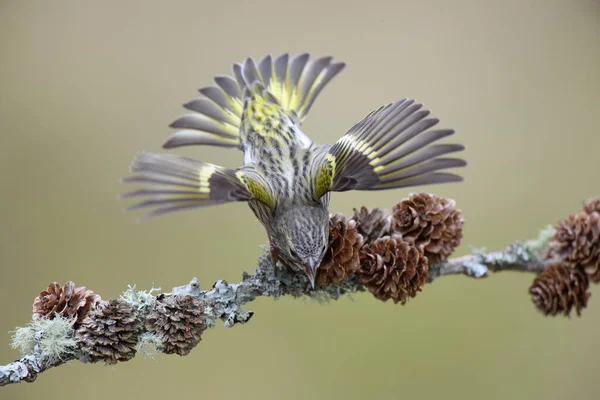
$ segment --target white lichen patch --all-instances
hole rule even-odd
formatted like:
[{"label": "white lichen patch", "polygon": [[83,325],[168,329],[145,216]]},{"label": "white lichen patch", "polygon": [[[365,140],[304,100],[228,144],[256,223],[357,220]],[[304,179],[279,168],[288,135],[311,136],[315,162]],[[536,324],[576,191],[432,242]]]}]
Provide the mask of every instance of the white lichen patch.
[{"label": "white lichen patch", "polygon": [[40,334],[38,342],[40,347],[41,354],[43,359],[52,364],[61,360],[67,355],[73,354],[77,348],[77,344],[72,327],[72,320],[60,317],[49,320],[43,319],[35,323]]},{"label": "white lichen patch", "polygon": [[25,355],[35,352],[39,353],[43,361],[52,364],[59,362],[68,356],[74,354],[77,348],[77,343],[74,337],[74,332],[71,319],[61,317],[57,317],[51,320],[45,319],[31,322],[28,326],[19,328],[14,332],[11,344],[13,348],[18,348]]},{"label": "white lichen patch", "polygon": [[11,347],[14,349],[18,349],[22,355],[26,355],[32,353],[34,349],[35,343],[35,338],[36,330],[31,326],[29,325],[24,327],[17,327],[12,336],[11,341]]},{"label": "white lichen patch", "polygon": [[551,238],[555,235],[556,229],[552,225],[548,225],[539,232],[538,238],[525,242],[524,246],[526,247],[528,251],[534,255],[539,257],[546,249]]},{"label": "white lichen patch", "polygon": [[136,347],[137,352],[146,358],[153,359],[158,352],[158,348],[163,344],[161,340],[155,333],[146,332],[139,337]]},{"label": "white lichen patch", "polygon": [[205,305],[203,311],[205,319],[205,322],[208,328],[212,328],[215,327],[215,321],[216,319],[213,307],[209,305]]},{"label": "white lichen patch", "polygon": [[161,288],[156,288],[153,283],[151,290],[150,288],[148,291],[140,290],[136,290],[136,285],[128,285],[128,289],[121,294],[120,299],[127,303],[138,311],[147,310],[150,308],[156,299],[156,292],[161,291]]}]

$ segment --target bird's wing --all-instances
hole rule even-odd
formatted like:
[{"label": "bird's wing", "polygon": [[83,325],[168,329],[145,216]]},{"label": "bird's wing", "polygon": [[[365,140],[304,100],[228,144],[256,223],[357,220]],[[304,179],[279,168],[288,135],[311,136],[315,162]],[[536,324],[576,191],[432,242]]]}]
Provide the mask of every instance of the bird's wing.
[{"label": "bird's wing", "polygon": [[128,208],[128,210],[135,210],[143,208],[155,208],[144,217],[151,217],[171,212],[237,201],[247,201],[255,199],[273,208],[273,198],[270,191],[256,172],[247,167],[242,170],[234,170],[187,158],[164,154],[143,152],[136,155],[130,170],[135,174],[122,180],[127,183],[138,183],[147,184],[146,187],[122,195],[121,198],[142,198],[142,201]]},{"label": "bird's wing", "polygon": [[435,118],[427,118],[430,110],[422,110],[422,105],[412,100],[404,99],[379,108],[372,112],[350,129],[340,140],[323,152],[316,171],[315,194],[318,198],[330,191],[365,190],[380,190],[430,184],[462,181],[461,177],[452,173],[438,171],[446,169],[465,166],[466,162],[462,159],[441,157],[447,154],[464,150],[464,146],[457,144],[433,144],[439,140],[453,134],[454,130],[444,129],[429,130],[440,121]]}]

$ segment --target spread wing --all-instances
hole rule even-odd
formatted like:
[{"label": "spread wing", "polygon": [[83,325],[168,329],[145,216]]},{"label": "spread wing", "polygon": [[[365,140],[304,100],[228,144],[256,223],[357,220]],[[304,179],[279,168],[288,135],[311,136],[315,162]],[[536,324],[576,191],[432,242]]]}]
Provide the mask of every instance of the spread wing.
[{"label": "spread wing", "polygon": [[464,150],[464,146],[457,144],[435,144],[441,139],[453,134],[454,130],[446,129],[431,130],[439,121],[437,118],[428,118],[430,110],[422,110],[422,105],[412,100],[405,99],[386,105],[372,112],[354,126],[337,142],[324,153],[316,172],[316,194],[318,198],[330,191],[365,190],[380,190],[421,185],[462,181],[461,177],[452,173],[439,171],[447,169],[466,166],[466,162],[462,159],[443,157],[448,154]]},{"label": "spread wing", "polygon": [[252,199],[258,200],[272,208],[273,204],[273,199],[270,191],[258,174],[249,168],[235,170],[179,156],[142,152],[135,157],[130,170],[135,174],[122,180],[127,183],[147,184],[143,188],[123,194],[121,198],[142,198],[140,202],[128,208],[128,210],[135,210],[143,208],[154,208],[145,218],[183,210],[237,201],[248,201]]}]

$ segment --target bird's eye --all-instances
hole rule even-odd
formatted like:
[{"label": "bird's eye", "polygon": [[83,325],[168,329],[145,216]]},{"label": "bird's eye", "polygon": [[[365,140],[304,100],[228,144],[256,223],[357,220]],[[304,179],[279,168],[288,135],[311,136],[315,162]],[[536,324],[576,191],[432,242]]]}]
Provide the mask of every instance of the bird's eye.
[{"label": "bird's eye", "polygon": [[294,258],[298,258],[298,256],[295,250],[294,249],[290,249],[290,255],[294,257]]}]

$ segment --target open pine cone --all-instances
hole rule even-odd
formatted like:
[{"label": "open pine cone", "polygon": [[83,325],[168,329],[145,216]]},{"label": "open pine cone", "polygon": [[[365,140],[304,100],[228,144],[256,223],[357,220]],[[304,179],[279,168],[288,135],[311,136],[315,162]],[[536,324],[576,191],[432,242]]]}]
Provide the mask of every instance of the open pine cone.
[{"label": "open pine cone", "polygon": [[378,208],[371,210],[363,206],[360,210],[354,209],[354,216],[350,219],[356,221],[356,227],[358,231],[363,237],[365,243],[370,243],[382,237],[390,234],[391,224],[392,221],[391,216],[388,211]]},{"label": "open pine cone", "polygon": [[384,301],[391,299],[396,303],[400,301],[404,305],[409,297],[415,297],[417,293],[427,281],[428,275],[428,260],[416,246],[398,237],[391,237],[387,236],[379,239],[363,248],[360,253],[361,267],[358,273],[361,283],[377,298]]},{"label": "open pine cone", "polygon": [[463,217],[460,211],[455,209],[455,204],[454,200],[442,198],[437,196],[424,193],[412,194],[393,208],[393,230],[401,234],[403,239],[414,244],[423,250],[430,264],[435,264],[446,261],[448,257],[460,243],[462,236]]},{"label": "open pine cone", "polygon": [[600,282],[600,214],[594,211],[590,213],[585,211],[581,211],[576,214],[571,215],[558,223],[554,237],[550,240],[548,250],[548,257],[560,257],[572,268],[582,267],[589,277],[594,282]]},{"label": "open pine cone", "polygon": [[342,214],[337,214],[330,217],[329,230],[329,247],[317,271],[316,281],[316,285],[321,287],[326,286],[332,283],[338,285],[343,283],[346,278],[354,274],[359,268],[359,251],[363,243],[363,237],[357,232],[356,225],[356,221],[347,219]]},{"label": "open pine cone", "polygon": [[555,263],[547,266],[535,279],[529,290],[532,300],[538,309],[546,315],[550,315],[554,316],[561,313],[568,317],[574,307],[578,316],[581,314],[581,310],[586,307],[588,299],[591,295],[588,291],[589,280],[585,273],[578,269],[571,268],[563,263]]},{"label": "open pine cone", "polygon": [[596,212],[600,213],[600,197],[598,198],[593,198],[589,199],[584,202],[584,211],[585,211],[589,214]]},{"label": "open pine cone", "polygon": [[111,300],[101,303],[87,315],[76,332],[80,349],[93,362],[105,361],[108,365],[130,360],[135,356],[138,337],[141,330],[141,325],[136,311],[128,304],[120,300]]},{"label": "open pine cone", "polygon": [[38,320],[42,318],[51,319],[58,315],[64,317],[71,318],[74,325],[78,325],[83,320],[90,310],[93,307],[101,300],[100,296],[85,287],[76,287],[72,281],[67,281],[63,288],[59,283],[55,282],[50,283],[47,289],[41,292],[39,296],[35,298],[33,306],[33,321]]},{"label": "open pine cone", "polygon": [[205,323],[203,312],[204,308],[201,301],[195,297],[187,295],[175,295],[169,297],[159,296],[155,302],[146,318],[145,326],[148,331],[153,332],[159,337],[162,342],[161,351],[167,354],[178,354],[182,356],[186,355],[200,342],[202,333],[207,327]]}]

